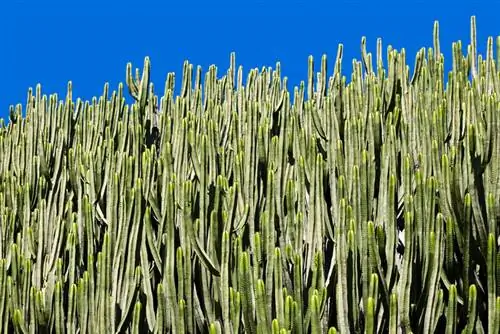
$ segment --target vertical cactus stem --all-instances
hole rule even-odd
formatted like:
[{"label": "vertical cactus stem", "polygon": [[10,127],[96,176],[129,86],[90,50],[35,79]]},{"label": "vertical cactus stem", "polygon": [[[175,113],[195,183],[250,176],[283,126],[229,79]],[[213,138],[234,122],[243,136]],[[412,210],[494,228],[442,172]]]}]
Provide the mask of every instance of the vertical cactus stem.
[{"label": "vertical cactus stem", "polygon": [[[411,275],[412,269],[413,247],[412,243],[413,235],[413,216],[410,209],[409,211],[405,212],[405,251],[403,256],[402,271],[401,278],[398,283],[399,284],[398,291],[399,291],[398,298],[399,296],[398,305],[401,326],[407,331],[411,331],[410,322],[410,290],[412,278]],[[407,196],[408,207],[412,207],[411,203],[412,201],[411,196]]]},{"label": "vertical cactus stem", "polygon": [[424,331],[432,331],[433,325],[436,320],[437,312],[436,307],[437,297],[436,291],[438,287],[440,272],[442,265],[442,250],[441,237],[442,233],[443,217],[441,213],[438,213],[435,231],[431,231],[429,235],[429,261],[430,261],[428,277],[428,288],[429,296],[427,300],[426,310],[424,318]]},{"label": "vertical cactus stem", "polygon": [[453,273],[454,268],[454,232],[455,226],[454,222],[451,217],[447,217],[446,222],[446,236],[445,259],[445,264],[444,268],[447,274],[449,275]]},{"label": "vertical cactus stem", "polygon": [[257,282],[255,290],[256,290],[256,301],[255,308],[256,306],[257,324],[257,331],[260,332],[266,331],[270,328],[270,323],[267,318],[267,308],[268,302],[266,296],[265,284],[263,280],[260,279],[255,282]]},{"label": "vertical cactus stem", "polygon": [[486,265],[487,267],[487,290],[488,312],[488,333],[494,333],[496,324],[499,320],[496,315],[496,286],[497,282],[496,271],[496,249],[497,247],[495,237],[493,233],[490,233],[488,238],[487,261]]},{"label": "vertical cactus stem", "polygon": [[182,247],[178,247],[176,251],[176,259],[177,277],[177,286],[176,284],[178,294],[175,299],[181,299],[184,295],[184,271],[185,273],[184,266],[184,253]]},{"label": "vertical cactus stem", "polygon": [[[265,269],[266,274],[265,283],[267,287],[266,294],[267,298],[271,298],[273,291],[273,278],[274,266],[275,264],[273,260],[274,256],[274,251],[276,243],[276,236],[277,232],[275,231],[276,211],[276,202],[275,198],[276,194],[276,189],[280,181],[278,176],[277,178],[272,169],[269,169],[267,179],[268,183],[267,187],[268,191],[267,200],[268,204],[266,210],[268,213],[268,219],[266,223],[264,246],[264,250],[266,255],[265,260],[266,264]],[[266,307],[268,320],[271,321],[272,317],[272,308],[271,304],[267,304]]]},{"label": "vertical cactus stem", "polygon": [[95,286],[96,276],[94,272],[94,258],[91,254],[88,257],[88,274],[85,286],[86,296],[88,303],[88,320],[91,328],[96,326],[95,319],[96,308],[95,293]]},{"label": "vertical cactus stem", "polygon": [[369,296],[373,299],[374,307],[374,313],[378,307],[377,302],[379,294],[378,292],[379,282],[378,275],[376,274],[372,274],[370,277]]},{"label": "vertical cactus stem", "polygon": [[68,312],[66,320],[66,326],[68,334],[76,334],[77,330],[77,315],[76,317],[77,309],[77,285],[75,284],[71,284],[69,289],[69,293]]},{"label": "vertical cactus stem", "polygon": [[[7,260],[4,258],[0,258],[0,300],[5,301],[7,300],[7,288],[6,290],[7,284]],[[7,303],[3,302],[0,302],[0,331],[3,330],[4,320],[3,322],[3,317]]]},{"label": "vertical cactus stem", "polygon": [[138,98],[138,88],[136,83],[134,80],[132,73],[132,65],[129,61],[126,66],[126,83],[128,87],[130,95],[134,97],[134,98]]},{"label": "vertical cactus stem", "polygon": [[[153,297],[154,299],[153,289],[151,285],[151,275],[149,269],[145,269],[143,274],[144,276],[144,280],[142,280],[143,285],[142,288],[145,293],[146,297],[146,302],[145,307],[146,317],[149,330],[152,331],[155,326],[155,312],[153,302],[154,304]],[[148,262],[147,245],[146,230],[144,227],[142,230],[141,244],[139,254],[142,268],[148,268],[149,264]],[[144,220],[145,225],[149,224],[147,221],[151,219],[150,207],[148,206],[145,213]]]},{"label": "vertical cactus stem", "polygon": [[303,287],[302,280],[303,275],[302,270],[303,270],[302,261],[302,257],[300,253],[294,255],[293,274],[294,300],[294,303],[296,303],[295,316],[295,320],[294,318],[296,332],[299,334],[302,334],[304,330],[303,325],[303,297],[302,299],[303,294],[302,287]]},{"label": "vertical cactus stem", "polygon": [[311,54],[308,58],[308,72],[307,91],[307,96],[308,100],[312,100],[314,96],[313,97],[314,91],[314,85],[313,87],[314,81],[314,60],[312,55]]},{"label": "vertical cactus stem", "polygon": [[149,57],[145,57],[143,71],[140,83],[138,98],[139,103],[140,117],[141,124],[145,124],[145,110],[148,98],[149,89],[150,81],[150,75],[151,65]]},{"label": "vertical cactus stem", "polygon": [[230,311],[232,328],[233,332],[238,333],[239,331],[241,312],[241,294],[237,291],[236,291],[231,288],[230,289],[230,297],[231,313]]},{"label": "vertical cactus stem", "polygon": [[496,297],[495,317],[496,318],[494,332],[499,332],[500,328],[500,297]]},{"label": "vertical cactus stem", "polygon": [[477,51],[476,24],[476,20],[475,16],[471,16],[470,27],[470,36],[471,42],[470,47],[471,45],[470,54],[471,66],[472,76],[473,80],[475,80],[477,76]]},{"label": "vertical cactus stem", "polygon": [[281,251],[280,248],[275,248],[274,257],[274,286],[275,306],[277,319],[276,320],[279,326],[285,326],[284,298],[283,293],[283,272]]},{"label": "vertical cactus stem", "polygon": [[[24,317],[21,309],[15,309],[13,312],[12,321],[15,327],[14,328],[16,332],[16,333],[20,333],[24,334],[28,333],[28,331],[26,327]],[[62,332],[57,332],[60,333]]]},{"label": "vertical cactus stem", "polygon": [[[36,314],[36,289],[33,287],[30,288],[29,305],[29,315],[30,319],[29,323],[29,327],[31,327],[35,326],[36,318],[35,320]],[[75,331],[72,331],[70,325],[68,325],[68,332],[71,333],[75,333],[76,331],[76,324],[77,318],[75,314],[73,314],[73,319],[75,327],[74,326]],[[73,309],[68,311],[68,315],[69,314],[76,309],[75,304],[76,304],[74,296],[73,297]],[[0,323],[0,331],[2,330],[2,326]]]},{"label": "vertical cactus stem", "polygon": [[158,307],[156,311],[156,324],[155,331],[158,333],[163,333],[166,331],[165,327],[166,323],[165,318],[167,314],[166,312],[165,293],[162,282],[157,285],[156,294],[156,296],[158,304]]},{"label": "vertical cactus stem", "polygon": [[361,58],[366,74],[369,75],[371,74],[372,66],[371,62],[369,62],[368,57],[368,55],[366,49],[366,38],[364,35],[361,39]]},{"label": "vertical cactus stem", "polygon": [[469,333],[470,334],[474,333],[476,321],[476,317],[477,303],[476,299],[477,295],[477,290],[474,284],[472,284],[469,288],[468,294],[467,313],[467,324],[465,329],[465,333]]},{"label": "vertical cactus stem", "polygon": [[410,83],[412,86],[415,85],[415,84],[417,80],[420,76],[421,70],[423,65],[423,61],[425,56],[425,48],[421,48],[417,54],[415,60],[415,67],[413,75],[411,79]]},{"label": "vertical cactus stem", "polygon": [[439,39],[439,23],[440,22],[436,21],[434,23],[433,39],[434,51],[434,55],[435,59],[439,59],[440,55],[441,55]]},{"label": "vertical cactus stem", "polygon": [[292,303],[293,305],[293,299],[291,296],[287,296],[285,300],[285,305],[284,309],[285,321],[284,328],[288,330],[292,330],[293,326],[293,318],[294,320],[293,312],[293,308]]},{"label": "vertical cactus stem", "polygon": [[[486,199],[486,206],[488,221],[488,232],[493,234],[495,237],[497,234],[497,223],[496,219],[497,206],[495,203],[495,197],[492,193],[488,193]],[[500,148],[500,143],[499,146]]]},{"label": "vertical cactus stem", "polygon": [[[323,54],[321,60],[321,70],[320,74],[321,82],[321,90],[319,93],[322,99],[325,95],[327,86],[327,55],[325,54]],[[318,107],[322,106],[322,104],[319,104]]]},{"label": "vertical cactus stem", "polygon": [[137,302],[134,307],[134,309],[132,317],[132,328],[131,332],[134,334],[139,334],[140,332],[140,319],[142,304],[139,302]]},{"label": "vertical cactus stem", "polygon": [[[89,313],[89,304],[87,303],[88,297],[88,284],[89,276],[88,272],[84,272],[83,277],[79,280],[78,287],[78,298],[79,306],[78,305],[79,322],[82,330],[86,330],[88,325]],[[41,302],[40,293],[37,293],[36,299],[37,305],[38,313],[40,313],[40,308]]]},{"label": "vertical cactus stem", "polygon": [[239,273],[238,271],[240,288],[239,289],[241,293],[243,317],[244,322],[245,326],[245,331],[252,334],[257,333],[253,314],[254,306],[254,299],[250,269],[250,260],[247,252],[241,252],[239,259]]},{"label": "vertical cactus stem", "polygon": [[[348,254],[347,250],[346,229],[347,222],[346,221],[346,200],[342,197],[339,204],[339,220],[335,229],[336,237],[335,235],[337,255],[337,281],[336,290],[337,298],[336,296],[337,316],[337,322],[339,329],[342,333],[349,333],[348,318],[347,319],[348,312],[348,307],[349,303],[348,296],[345,292],[348,291],[347,276],[348,276],[347,261]],[[328,285],[328,279],[326,284]]]},{"label": "vertical cactus stem", "polygon": [[398,328],[398,314],[399,316],[398,309],[398,297],[396,293],[392,293],[390,297],[390,301],[389,320],[389,332],[392,333],[396,333]]},{"label": "vertical cactus stem", "polygon": [[62,283],[61,281],[57,281],[55,285],[55,290],[54,288],[55,296],[55,301],[54,299],[55,305],[55,332],[58,334],[62,334],[66,332],[65,329],[65,319],[63,305],[62,287]]},{"label": "vertical cactus stem", "polygon": [[279,321],[277,319],[273,319],[271,327],[272,329],[272,334],[280,334],[280,328]]},{"label": "vertical cactus stem", "polygon": [[180,299],[178,302],[177,309],[178,307],[178,312],[176,312],[177,319],[176,320],[177,325],[178,333],[186,333],[186,329],[187,329],[189,333],[189,324],[186,324],[185,313],[186,315],[186,303],[184,299]]},{"label": "vertical cactus stem", "polygon": [[397,208],[395,207],[396,201],[396,184],[397,180],[394,174],[390,174],[389,179],[389,186],[387,200],[387,217],[386,230],[387,240],[385,246],[385,251],[387,259],[387,271],[385,279],[388,284],[392,284],[391,282],[393,273],[393,269],[395,265],[396,250],[398,234],[396,222],[396,217],[395,212]]},{"label": "vertical cactus stem", "polygon": [[[416,185],[415,204],[415,208],[416,212],[415,216],[416,242],[420,245],[418,257],[422,258],[426,258],[425,254],[427,235],[424,235],[425,230],[423,226],[423,222],[425,218],[425,201],[426,199],[424,194],[425,190],[423,177],[421,171],[417,170],[414,175]],[[428,265],[424,263],[424,277],[425,277]],[[426,263],[428,262],[424,260]]]},{"label": "vertical cactus stem", "polygon": [[367,301],[366,320],[365,329],[365,333],[370,334],[376,333],[375,332],[375,322],[374,324],[375,318],[375,314],[374,316],[375,310],[375,305],[373,297],[369,297]]},{"label": "vertical cactus stem", "polygon": [[230,284],[229,280],[230,270],[229,266],[230,256],[230,239],[228,231],[224,231],[222,237],[222,243],[221,266],[221,277],[220,288],[222,317],[224,332],[226,333],[231,332],[231,325],[230,312],[231,308],[230,301]]},{"label": "vertical cactus stem", "polygon": [[322,324],[321,325],[320,304],[321,302],[317,290],[315,290],[313,294],[312,293],[310,302],[311,312],[311,334],[318,334],[323,333]]},{"label": "vertical cactus stem", "polygon": [[463,237],[463,274],[462,272],[464,291],[464,301],[467,305],[469,294],[469,286],[470,278],[469,280],[470,268],[470,243],[472,224],[472,201],[471,194],[467,193],[464,199],[464,224],[463,228],[464,232]]},{"label": "vertical cactus stem", "polygon": [[[255,263],[253,267],[253,277],[255,281],[256,281],[261,278],[261,275],[263,271],[261,266],[263,261],[262,256],[262,245],[261,236],[260,232],[256,232],[254,235],[254,241],[253,258]],[[267,212],[264,212],[260,219],[261,223],[263,226],[267,227],[268,222],[267,221],[267,215],[264,214]]]},{"label": "vertical cactus stem", "polygon": [[450,334],[455,333],[456,329],[457,319],[457,291],[456,287],[453,283],[449,289],[449,293],[447,309],[446,314],[446,334]]},{"label": "vertical cactus stem", "polygon": [[355,235],[355,223],[353,219],[350,219],[349,224],[349,230],[347,235],[348,263],[350,270],[353,274],[352,280],[348,280],[348,288],[349,305],[351,309],[352,315],[349,319],[353,322],[353,326],[355,330],[359,329],[360,310],[359,307],[359,282],[360,278],[359,275],[355,275],[354,273],[359,272],[358,265],[357,255],[358,251],[357,248],[357,244]]}]

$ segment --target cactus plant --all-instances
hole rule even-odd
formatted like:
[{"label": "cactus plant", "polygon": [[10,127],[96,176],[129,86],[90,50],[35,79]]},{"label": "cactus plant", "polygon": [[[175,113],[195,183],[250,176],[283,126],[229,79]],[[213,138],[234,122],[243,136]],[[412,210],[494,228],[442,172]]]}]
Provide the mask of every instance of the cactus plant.
[{"label": "cactus plant", "polygon": [[350,82],[342,74],[343,45],[339,46],[332,75],[328,77],[326,56],[322,56],[319,73],[315,73],[314,57],[308,57],[308,79],[290,93],[280,68],[251,69],[243,85],[243,69],[231,53],[229,70],[220,78],[217,67],[211,65],[203,80],[201,68],[185,62],[180,95],[174,96],[174,73],[168,74],[163,96],[157,96],[150,81],[151,61],[146,57],[143,70],[132,75],[132,64],[126,66],[126,85],[135,102],[127,106],[122,83],[110,94],[107,83],[101,96],[90,101],[74,100],[69,82],[66,98],[42,95],[41,85],[29,90],[23,119],[21,104],[10,108],[10,122],[0,130],[0,333],[320,333],[473,332],[498,333],[500,325],[500,259],[499,244],[500,198],[500,55],[493,56],[493,38],[488,38],[486,58],[477,54],[475,17],[471,18],[471,41],[464,56],[460,41],[453,44],[452,70],[445,81],[444,61],[439,42],[439,24],[434,25],[434,48],[419,50],[411,77],[404,50],[387,49],[387,66],[383,61],[382,40],[378,40],[376,58],[366,50],[366,38],[361,39],[361,61],[354,60]]}]

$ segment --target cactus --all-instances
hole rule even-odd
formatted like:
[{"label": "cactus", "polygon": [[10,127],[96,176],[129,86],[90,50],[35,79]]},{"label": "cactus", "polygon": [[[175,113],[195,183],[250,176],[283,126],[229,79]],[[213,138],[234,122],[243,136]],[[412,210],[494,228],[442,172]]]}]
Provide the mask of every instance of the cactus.
[{"label": "cactus", "polygon": [[74,101],[71,82],[64,98],[42,95],[41,85],[28,91],[24,118],[21,104],[10,108],[9,124],[0,126],[0,332],[5,333],[140,333],[319,333],[474,332],[497,333],[500,326],[500,259],[499,245],[500,197],[500,85],[500,55],[493,56],[493,37],[488,38],[486,58],[477,54],[476,20],[471,18],[471,41],[464,56],[461,41],[452,44],[452,70],[445,85],[444,61],[439,40],[439,24],[434,23],[433,48],[418,50],[411,76],[404,51],[387,46],[387,65],[379,38],[375,57],[366,49],[366,38],[361,38],[361,61],[354,60],[350,82],[342,74],[343,45],[339,46],[332,75],[328,78],[326,55],[322,56],[318,73],[312,56],[307,59],[307,80],[290,92],[278,62],[275,68],[251,69],[244,83],[244,71],[231,53],[229,70],[220,77],[218,68],[211,65],[203,79],[202,70],[185,61],[179,96],[174,96],[174,73],[168,73],[163,96],[155,96],[149,57],[133,77],[131,64],[127,64],[125,82],[134,103],[126,105],[122,83],[111,94],[107,83],[100,98]]}]

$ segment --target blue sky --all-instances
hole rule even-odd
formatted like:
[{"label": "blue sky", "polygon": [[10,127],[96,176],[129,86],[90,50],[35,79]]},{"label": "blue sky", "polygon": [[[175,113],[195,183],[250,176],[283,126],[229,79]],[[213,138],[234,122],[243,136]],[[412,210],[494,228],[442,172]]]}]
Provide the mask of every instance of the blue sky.
[{"label": "blue sky", "polygon": [[164,83],[167,73],[174,71],[180,81],[183,61],[187,60],[207,70],[209,65],[216,64],[224,74],[229,64],[229,54],[235,50],[237,65],[243,65],[245,74],[253,67],[273,66],[280,60],[283,74],[289,78],[289,90],[307,78],[307,58],[311,54],[319,61],[322,54],[326,53],[332,70],[338,44],[344,44],[343,72],[349,78],[353,58],[360,59],[360,39],[366,35],[368,52],[376,53],[376,39],[381,36],[385,51],[389,44],[398,49],[406,48],[408,63],[412,65],[416,52],[422,47],[432,47],[433,20],[439,20],[441,48],[449,69],[451,45],[452,41],[461,40],[465,46],[469,41],[470,16],[475,14],[477,19],[479,51],[484,54],[487,37],[500,35],[500,1],[431,1],[427,0],[375,1],[349,0],[332,1],[302,0],[274,1],[270,0],[234,1],[94,1],[52,1],[2,0],[0,6],[0,62],[3,66],[0,84],[0,117],[7,119],[9,105],[26,102],[27,89],[41,83],[44,94],[58,93],[63,99],[68,81],[73,81],[73,96],[87,100],[100,95],[105,82],[109,82],[112,90],[125,80],[126,63],[131,61],[135,67],[142,67],[144,57],[149,55],[152,63],[152,79],[157,93],[163,92]]}]

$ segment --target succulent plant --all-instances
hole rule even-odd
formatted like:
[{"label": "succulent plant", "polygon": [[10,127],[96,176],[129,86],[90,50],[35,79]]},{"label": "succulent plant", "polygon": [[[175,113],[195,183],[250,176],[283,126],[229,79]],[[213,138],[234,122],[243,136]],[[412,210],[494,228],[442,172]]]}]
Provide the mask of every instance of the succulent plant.
[{"label": "succulent plant", "polygon": [[361,61],[354,60],[350,83],[342,74],[343,46],[339,46],[332,75],[328,77],[327,56],[323,56],[317,74],[313,57],[308,58],[308,79],[290,92],[279,68],[251,69],[244,83],[243,67],[236,67],[235,54],[231,54],[229,70],[221,77],[213,65],[203,77],[201,68],[185,62],[179,96],[174,96],[174,73],[168,74],[162,98],[157,96],[150,81],[151,61],[146,57],[142,74],[127,64],[126,85],[135,103],[126,105],[122,83],[110,95],[108,83],[99,99],[74,101],[70,82],[65,99],[42,95],[41,85],[29,90],[26,105],[11,107],[9,124],[0,126],[0,333],[319,333],[432,332],[499,333],[500,323],[500,257],[499,253],[500,187],[500,36],[497,40],[496,61],[493,56],[493,38],[488,38],[486,58],[477,54],[475,17],[471,18],[471,43],[463,55],[461,41],[453,43],[452,70],[445,81],[444,58],[440,51],[438,22],[434,27],[434,47],[418,51],[412,76],[404,52],[388,47],[385,66],[381,39],[374,58],[366,49],[366,38],[361,40]]}]

